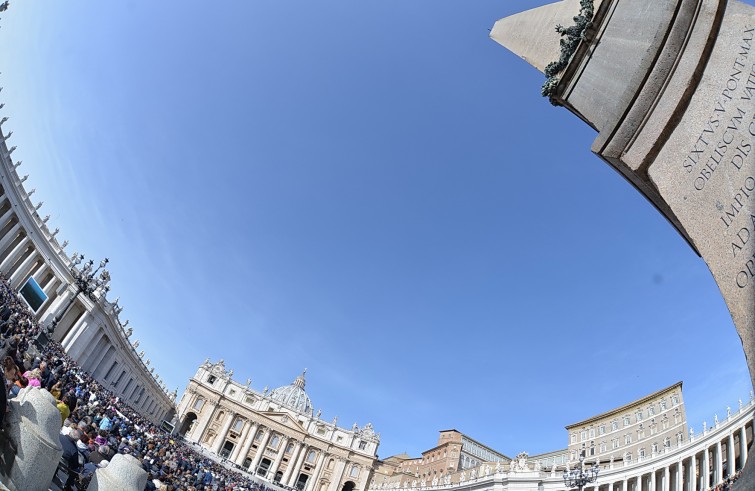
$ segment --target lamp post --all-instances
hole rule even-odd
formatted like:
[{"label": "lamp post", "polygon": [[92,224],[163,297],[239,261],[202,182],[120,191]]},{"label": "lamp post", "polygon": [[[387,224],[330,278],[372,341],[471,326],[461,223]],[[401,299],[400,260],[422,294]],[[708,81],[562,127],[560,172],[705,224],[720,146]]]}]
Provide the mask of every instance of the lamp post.
[{"label": "lamp post", "polygon": [[[71,298],[65,308],[57,314],[47,328],[49,335],[52,335],[58,324],[67,313],[79,294],[84,294],[92,300],[95,301],[109,291],[110,274],[105,268],[109,261],[108,257],[102,260],[97,268],[93,270],[94,261],[88,260],[80,270],[76,267],[84,260],[84,255],[80,254],[74,253],[70,267],[70,271],[74,279],[74,284],[76,287],[76,292]],[[99,297],[95,294],[99,293]]]},{"label": "lamp post", "polygon": [[592,467],[585,469],[584,459],[585,461],[584,449],[580,455],[580,468],[570,471],[564,471],[563,478],[565,485],[568,489],[578,488],[579,491],[583,491],[585,485],[596,481],[598,476],[599,468],[597,461]]}]

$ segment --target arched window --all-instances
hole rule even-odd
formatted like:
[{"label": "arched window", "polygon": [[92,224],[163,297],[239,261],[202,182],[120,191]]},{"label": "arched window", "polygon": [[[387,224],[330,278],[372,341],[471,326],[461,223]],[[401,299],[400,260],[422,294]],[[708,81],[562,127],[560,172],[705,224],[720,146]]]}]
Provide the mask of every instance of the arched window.
[{"label": "arched window", "polygon": [[233,427],[233,431],[238,432],[240,432],[242,429],[244,425],[244,420],[241,418],[237,418],[235,422]]},{"label": "arched window", "polygon": [[611,422],[611,430],[614,431],[618,429],[618,421],[615,420]]},{"label": "arched window", "polygon": [[306,462],[309,463],[315,463],[316,453],[314,450],[310,450],[307,454],[306,458]]},{"label": "arched window", "polygon": [[350,472],[350,477],[355,478],[357,478],[359,475],[359,468],[357,465],[353,465]]},{"label": "arched window", "polygon": [[216,418],[216,421],[221,421],[224,417],[225,415],[223,411],[219,412]]},{"label": "arched window", "polygon": [[290,454],[292,453],[294,448],[294,444],[293,443],[289,443],[286,448],[285,454]]},{"label": "arched window", "polygon": [[264,435],[264,430],[260,429],[257,433],[255,437],[255,441],[259,441],[258,442],[262,440]]},{"label": "arched window", "polygon": [[278,448],[279,442],[280,444],[280,439],[278,435],[276,433],[271,439],[269,446],[273,448]]}]

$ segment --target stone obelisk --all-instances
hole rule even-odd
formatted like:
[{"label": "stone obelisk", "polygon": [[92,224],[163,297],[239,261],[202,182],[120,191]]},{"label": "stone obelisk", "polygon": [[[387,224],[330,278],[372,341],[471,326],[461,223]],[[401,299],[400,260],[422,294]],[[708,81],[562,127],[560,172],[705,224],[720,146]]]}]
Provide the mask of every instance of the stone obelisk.
[{"label": "stone obelisk", "polygon": [[[724,297],[740,337],[753,383],[755,372],[755,8],[734,0],[566,0],[502,19],[492,28],[491,37],[538,69],[552,76],[544,88],[554,104],[564,106],[599,132],[591,150],[616,169],[663,214],[707,264]],[[737,484],[738,489],[755,489],[755,472],[750,458],[743,478]],[[559,58],[562,64],[548,66]],[[553,27],[564,26],[558,34]]]}]

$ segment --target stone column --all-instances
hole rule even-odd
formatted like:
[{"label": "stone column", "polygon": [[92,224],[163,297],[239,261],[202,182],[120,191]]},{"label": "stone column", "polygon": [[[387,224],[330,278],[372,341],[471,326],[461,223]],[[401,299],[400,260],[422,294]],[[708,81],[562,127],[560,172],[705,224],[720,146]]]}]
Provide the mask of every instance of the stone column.
[{"label": "stone column", "polygon": [[250,467],[251,472],[256,474],[256,470],[265,452],[266,447],[273,433],[272,429],[268,429],[261,441],[254,458]]},{"label": "stone column", "polygon": [[250,430],[253,425],[251,421],[245,420],[243,428],[238,440],[238,441],[230,455],[229,458],[232,462],[236,462],[238,456],[247,438],[248,434]]},{"label": "stone column", "polygon": [[720,439],[716,442],[715,449],[715,459],[716,463],[715,470],[715,480],[713,485],[717,485],[719,483],[723,481],[722,451],[722,447]]},{"label": "stone column", "polygon": [[292,463],[288,470],[288,475],[286,481],[282,480],[280,484],[287,485],[293,487],[295,484],[298,477],[299,471],[306,455],[308,451],[307,445],[302,442],[300,448],[298,456],[295,462]]},{"label": "stone column", "polygon": [[703,455],[703,460],[701,464],[702,487],[701,490],[703,491],[707,491],[709,485],[710,467],[710,463],[709,461],[710,457],[709,453],[709,449],[706,445]]},{"label": "stone column", "polygon": [[303,442],[299,442],[294,448],[286,470],[281,480],[281,484],[286,484],[290,478],[303,449],[305,448],[305,444]]},{"label": "stone column", "polygon": [[247,432],[247,434],[243,441],[243,446],[241,450],[238,454],[235,461],[237,465],[243,466],[243,462],[245,459],[253,442],[260,424],[254,422],[250,422],[251,425]]},{"label": "stone column", "polygon": [[331,491],[340,491],[341,481],[347,465],[348,461],[342,458],[339,458],[336,467],[334,474],[333,473],[334,478],[329,489]]},{"label": "stone column", "polygon": [[272,481],[282,461],[288,441],[288,437],[284,436],[281,436],[279,444],[279,448],[275,458],[271,466],[269,471],[270,475],[270,480]]},{"label": "stone column", "polygon": [[741,465],[743,468],[747,461],[748,455],[747,439],[746,430],[746,426],[743,426],[740,430],[741,461]]},{"label": "stone column", "polygon": [[649,489],[655,491],[656,489],[656,470],[652,469],[650,473],[649,482]]},{"label": "stone column", "polygon": [[218,439],[214,445],[212,450],[215,454],[219,455],[221,449],[223,445],[228,432],[236,417],[236,414],[230,411],[229,410],[228,421],[224,425],[222,430],[218,436]]},{"label": "stone column", "polygon": [[621,481],[621,491],[628,491],[627,486],[627,480],[625,479]]},{"label": "stone column", "polygon": [[305,488],[305,491],[317,491],[316,487],[317,485],[316,483],[321,473],[324,466],[325,456],[326,458],[326,452],[320,451],[318,458],[310,479]]},{"label": "stone column", "polygon": [[698,480],[696,476],[697,471],[696,470],[696,455],[693,453],[690,459],[689,474],[689,491],[697,491],[697,486]]},{"label": "stone column", "polygon": [[675,480],[674,491],[683,491],[682,478],[683,480],[683,464],[680,458],[677,463],[675,474]]},{"label": "stone column", "polygon": [[670,482],[670,470],[668,466],[667,465],[664,469],[663,482],[662,491],[671,491]]},{"label": "stone column", "polygon": [[728,434],[727,447],[727,477],[732,476],[736,473],[736,462],[734,444],[734,438],[733,433]]}]

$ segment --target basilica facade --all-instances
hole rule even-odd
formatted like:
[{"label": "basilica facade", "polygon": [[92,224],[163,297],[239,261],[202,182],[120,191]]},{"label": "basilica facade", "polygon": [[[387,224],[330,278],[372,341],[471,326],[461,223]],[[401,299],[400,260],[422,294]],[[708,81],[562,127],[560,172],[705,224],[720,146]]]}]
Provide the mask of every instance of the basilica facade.
[{"label": "basilica facade", "polygon": [[380,438],[369,423],[363,427],[356,425],[349,429],[339,427],[336,420],[324,421],[315,413],[305,389],[305,372],[298,376],[292,384],[269,391],[265,389],[261,392],[252,389],[248,380],[246,384],[233,381],[233,370],[227,370],[222,360],[216,363],[206,360],[190,380],[178,406],[179,432],[183,437],[271,482],[305,491],[365,491],[376,460]]}]

